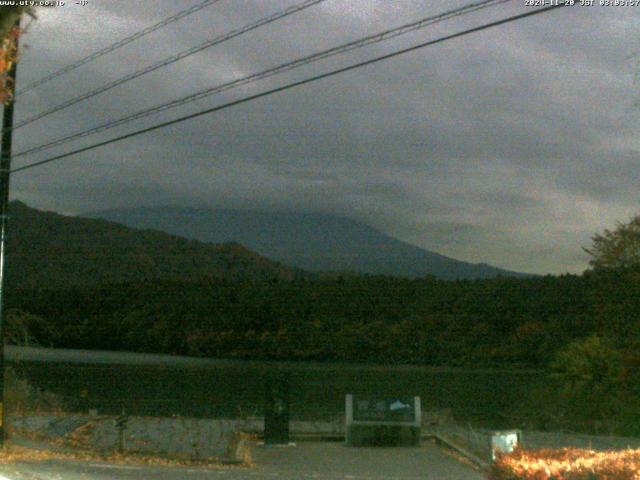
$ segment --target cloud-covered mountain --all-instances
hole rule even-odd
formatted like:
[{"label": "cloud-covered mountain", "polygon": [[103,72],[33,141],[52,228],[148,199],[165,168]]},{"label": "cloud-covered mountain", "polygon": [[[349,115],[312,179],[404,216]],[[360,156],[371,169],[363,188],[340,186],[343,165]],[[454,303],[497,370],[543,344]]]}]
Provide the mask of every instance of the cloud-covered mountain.
[{"label": "cloud-covered mountain", "polygon": [[418,247],[388,236],[367,225],[339,216],[315,213],[274,212],[245,210],[197,209],[174,207],[142,207],[115,209],[89,213],[84,216],[105,219],[135,228],[154,229],[200,241],[217,243],[236,242],[271,259],[285,264],[312,271],[346,271],[414,277],[432,275],[444,279],[471,278],[485,278],[499,276],[520,276],[524,274],[496,268],[483,263],[477,264],[460,261]]}]

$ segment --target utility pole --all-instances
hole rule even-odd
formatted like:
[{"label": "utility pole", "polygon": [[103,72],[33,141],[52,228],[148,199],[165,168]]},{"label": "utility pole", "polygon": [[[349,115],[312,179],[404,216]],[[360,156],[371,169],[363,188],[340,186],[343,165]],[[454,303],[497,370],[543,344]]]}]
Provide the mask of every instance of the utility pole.
[{"label": "utility pole", "polygon": [[[5,391],[5,353],[4,344],[5,340],[4,331],[4,277],[6,260],[5,256],[6,244],[6,235],[8,215],[9,191],[11,163],[12,136],[14,109],[14,98],[17,67],[17,59],[14,60],[8,73],[6,84],[10,93],[8,103],[4,104],[3,113],[2,132],[0,144],[1,149],[0,158],[0,423],[0,447],[4,446],[6,438],[6,414]],[[18,36],[15,41],[16,56],[18,47]],[[20,20],[15,21],[14,27],[19,28]]]}]

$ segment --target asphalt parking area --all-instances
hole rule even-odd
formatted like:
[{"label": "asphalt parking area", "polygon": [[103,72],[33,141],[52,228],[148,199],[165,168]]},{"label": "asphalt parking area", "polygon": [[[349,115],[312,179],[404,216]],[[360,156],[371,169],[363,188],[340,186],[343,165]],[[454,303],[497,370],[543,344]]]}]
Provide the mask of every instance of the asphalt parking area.
[{"label": "asphalt parking area", "polygon": [[418,447],[395,448],[391,447],[348,447],[340,442],[318,442],[302,441],[293,446],[277,447],[267,447],[258,444],[252,445],[253,466],[248,468],[242,467],[225,467],[208,469],[192,467],[172,467],[133,465],[115,465],[97,462],[60,461],[28,462],[0,466],[0,480],[101,480],[114,479],[139,480],[154,479],[165,480],[200,479],[216,479],[243,480],[247,479],[322,480],[483,480],[482,473],[431,442],[425,442]]}]

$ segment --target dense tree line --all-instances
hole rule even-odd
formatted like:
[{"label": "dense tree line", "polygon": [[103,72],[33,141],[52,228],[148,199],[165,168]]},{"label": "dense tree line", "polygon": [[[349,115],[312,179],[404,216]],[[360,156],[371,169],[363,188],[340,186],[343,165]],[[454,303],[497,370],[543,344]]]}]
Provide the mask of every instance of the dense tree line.
[{"label": "dense tree line", "polygon": [[447,282],[429,278],[416,280],[360,275],[336,275],[315,279],[256,281],[231,281],[211,278],[197,281],[152,281],[59,290],[27,289],[10,291],[7,300],[9,308],[30,314],[35,330],[28,336],[39,343],[58,347],[125,350],[215,357],[408,363],[437,365],[498,364],[547,365],[558,349],[576,339],[596,335],[614,339],[623,348],[629,348],[640,325],[640,269],[623,269],[564,276],[523,279],[502,278],[485,280]]}]

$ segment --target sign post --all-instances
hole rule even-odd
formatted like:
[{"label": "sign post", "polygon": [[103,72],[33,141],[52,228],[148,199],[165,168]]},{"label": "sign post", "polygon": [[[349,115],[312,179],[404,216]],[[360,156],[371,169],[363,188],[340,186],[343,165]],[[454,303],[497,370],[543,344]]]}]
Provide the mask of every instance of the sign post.
[{"label": "sign post", "polygon": [[514,449],[521,445],[521,430],[511,430],[509,431],[505,431],[493,432],[490,437],[491,456],[491,460],[495,461],[497,453],[510,453],[514,451]]},{"label": "sign post", "polygon": [[[4,281],[6,256],[6,237],[8,214],[12,145],[14,106],[15,101],[14,96],[17,71],[17,61],[14,60],[8,73],[6,82],[10,90],[9,101],[3,107],[2,131],[0,137],[0,267],[0,446],[4,445],[7,438],[5,395],[6,390],[4,343],[5,320],[3,299],[4,295]],[[14,23],[14,28],[20,29],[20,18]],[[16,56],[18,49],[18,40],[16,37],[15,44]]]}]

